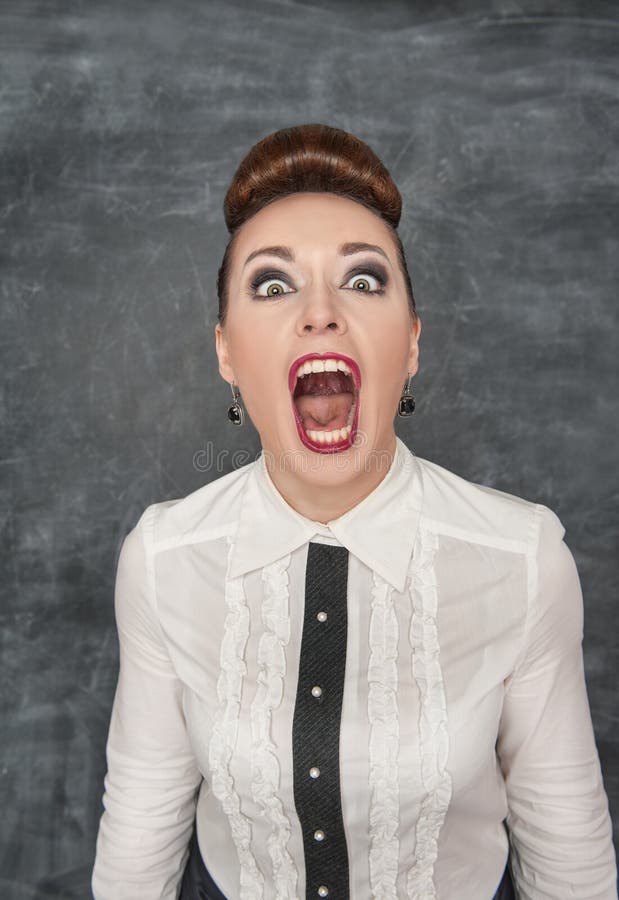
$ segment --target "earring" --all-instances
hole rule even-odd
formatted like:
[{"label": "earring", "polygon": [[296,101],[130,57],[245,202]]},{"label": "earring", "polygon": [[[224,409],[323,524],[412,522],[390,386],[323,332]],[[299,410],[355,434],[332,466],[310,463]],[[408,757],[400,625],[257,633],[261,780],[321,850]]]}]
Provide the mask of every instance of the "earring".
[{"label": "earring", "polygon": [[397,416],[404,417],[410,417],[415,412],[415,399],[411,392],[411,384],[413,375],[409,374],[406,381],[399,403]]},{"label": "earring", "polygon": [[244,411],[239,401],[240,395],[237,386],[233,383],[230,384],[233,396],[233,403],[229,406],[227,414],[229,420],[234,424],[239,426],[243,425],[244,419]]}]

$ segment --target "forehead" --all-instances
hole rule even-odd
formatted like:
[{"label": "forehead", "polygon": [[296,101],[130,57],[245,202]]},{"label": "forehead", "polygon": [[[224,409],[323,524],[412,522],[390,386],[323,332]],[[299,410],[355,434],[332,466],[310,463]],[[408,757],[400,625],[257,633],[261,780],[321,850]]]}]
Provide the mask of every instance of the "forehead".
[{"label": "forehead", "polygon": [[335,252],[340,244],[348,242],[364,242],[378,244],[391,258],[395,255],[391,233],[387,225],[377,214],[351,199],[328,193],[296,193],[277,200],[263,208],[242,226],[237,235],[236,245],[237,259],[244,259],[248,253],[260,246],[286,245],[300,253],[305,249],[331,249]]}]

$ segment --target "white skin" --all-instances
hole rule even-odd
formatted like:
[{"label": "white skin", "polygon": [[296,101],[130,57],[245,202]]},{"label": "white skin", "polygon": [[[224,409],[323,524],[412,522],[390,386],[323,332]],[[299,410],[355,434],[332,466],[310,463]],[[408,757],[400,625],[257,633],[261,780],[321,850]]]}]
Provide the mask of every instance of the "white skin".
[{"label": "white skin", "polygon": [[[350,199],[327,193],[297,193],[270,203],[245,223],[238,232],[232,256],[226,323],[215,327],[220,376],[238,387],[246,409],[259,434],[268,470],[274,485],[290,506],[311,520],[326,523],[345,513],[371,493],[385,476],[396,450],[394,418],[406,376],[417,372],[420,319],[412,316],[390,229],[378,215]],[[355,445],[339,452],[320,453],[304,446],[296,430],[287,375],[294,359],[311,352],[341,354],[354,358],[361,371],[359,435]],[[290,260],[268,251],[248,261],[248,256],[264,248],[289,248]],[[251,283],[261,270],[279,273],[252,290]],[[381,266],[388,278],[384,289],[372,273]],[[348,245],[361,243],[378,247],[351,252]]]}]

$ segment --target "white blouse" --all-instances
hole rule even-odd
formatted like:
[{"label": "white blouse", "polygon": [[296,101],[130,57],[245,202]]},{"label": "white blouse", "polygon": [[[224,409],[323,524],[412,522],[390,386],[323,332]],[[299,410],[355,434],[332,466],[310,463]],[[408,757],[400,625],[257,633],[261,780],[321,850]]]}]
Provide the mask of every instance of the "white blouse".
[{"label": "white blouse", "polygon": [[618,896],[610,820],[591,723],[582,665],[582,599],[576,569],[559,521],[549,509],[472,483],[416,457],[399,438],[393,464],[377,488],[352,510],[325,525],[305,519],[287,504],[270,479],[263,456],[179,500],[150,505],[123,544],[116,581],[116,610],[122,660],[107,744],[108,769],[93,881],[95,900],[153,900],[177,897],[194,819],[204,863],[228,900],[305,898],[304,847],[293,795],[292,729],[303,622],[306,561],[309,541],[343,545],[348,551],[348,630],[340,741],[341,804],[349,859],[350,895],[355,900],[491,900],[508,856],[507,821],[516,894],[523,900],[613,900]]}]

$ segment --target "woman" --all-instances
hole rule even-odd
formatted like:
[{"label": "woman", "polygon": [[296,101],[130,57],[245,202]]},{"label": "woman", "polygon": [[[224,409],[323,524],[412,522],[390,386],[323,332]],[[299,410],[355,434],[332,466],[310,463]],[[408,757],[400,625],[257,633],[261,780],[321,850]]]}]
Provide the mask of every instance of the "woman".
[{"label": "woman", "polygon": [[95,898],[318,898],[482,900],[513,897],[606,900],[617,897],[609,815],[589,715],[582,665],[582,602],[576,570],[557,518],[546,508],[467,482],[413,455],[394,433],[394,416],[413,412],[410,382],[417,370],[420,324],[398,234],[401,198],[382,162],[360,140],[335,128],[310,124],[274,133],[252,148],[234,177],[224,205],[231,237],[220,272],[216,345],[221,376],[233,386],[229,418],[242,425],[245,407],[261,437],[261,457],[182,499],[150,506],[123,544],[117,576],[116,605],[122,662],[108,740],[108,773],[93,881]]}]

